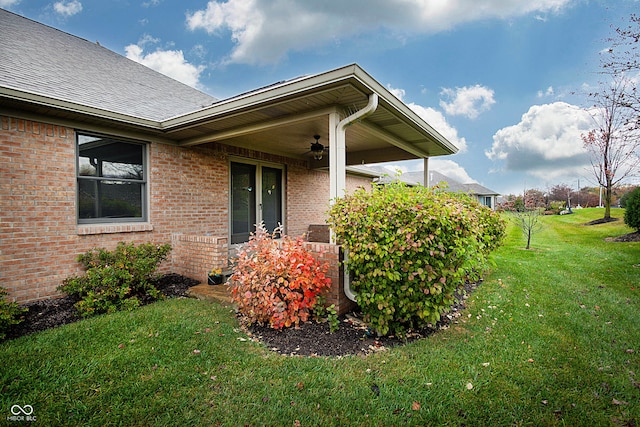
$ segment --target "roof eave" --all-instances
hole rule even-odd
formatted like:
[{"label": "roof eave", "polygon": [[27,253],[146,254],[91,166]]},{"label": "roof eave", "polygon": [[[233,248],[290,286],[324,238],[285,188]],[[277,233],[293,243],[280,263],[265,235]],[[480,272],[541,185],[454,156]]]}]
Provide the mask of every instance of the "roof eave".
[{"label": "roof eave", "polygon": [[20,90],[5,86],[0,86],[0,99],[4,98],[29,104],[32,104],[64,111],[71,113],[86,115],[105,120],[114,121],[133,126],[145,128],[156,131],[161,130],[161,123],[157,121],[149,119],[128,115],[87,105],[56,98],[52,98],[38,93]]},{"label": "roof eave", "polygon": [[[330,86],[353,85],[357,87],[367,95],[377,93],[381,102],[397,112],[414,127],[427,134],[439,145],[450,154],[458,153],[458,148],[444,137],[407,106],[356,64],[346,66],[315,75],[286,81],[281,84],[269,86],[246,94],[220,101],[213,105],[194,112],[179,116],[166,120],[161,123],[163,130],[168,131],[194,125],[201,121],[205,121],[215,117],[231,114],[272,103],[280,102],[282,99],[317,90],[323,90]],[[425,153],[422,157],[428,157]]]}]

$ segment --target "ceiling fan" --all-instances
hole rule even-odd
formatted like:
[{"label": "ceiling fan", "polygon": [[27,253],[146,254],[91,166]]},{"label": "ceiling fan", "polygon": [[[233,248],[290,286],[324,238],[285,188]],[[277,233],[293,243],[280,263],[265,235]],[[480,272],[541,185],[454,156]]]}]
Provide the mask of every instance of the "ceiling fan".
[{"label": "ceiling fan", "polygon": [[322,144],[319,141],[320,137],[321,136],[316,134],[312,137],[316,140],[311,145],[310,150],[315,160],[321,160],[323,157],[326,147]]}]

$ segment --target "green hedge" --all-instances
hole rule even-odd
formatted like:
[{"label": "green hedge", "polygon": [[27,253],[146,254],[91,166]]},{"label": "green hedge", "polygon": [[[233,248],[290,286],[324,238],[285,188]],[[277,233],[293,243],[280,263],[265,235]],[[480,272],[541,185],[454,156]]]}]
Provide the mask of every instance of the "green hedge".
[{"label": "green hedge", "polygon": [[624,220],[626,224],[630,227],[635,229],[636,231],[640,232],[640,187],[638,187],[627,196],[625,206]]},{"label": "green hedge", "polygon": [[4,339],[11,326],[20,323],[23,319],[22,315],[28,310],[20,307],[17,303],[8,301],[4,298],[8,295],[8,291],[0,286],[0,340]]},{"label": "green hedge", "polygon": [[78,261],[82,263],[86,270],[86,274],[82,276],[73,276],[66,279],[58,289],[79,300],[75,305],[79,313],[84,316],[117,311],[123,309],[130,310],[139,306],[145,298],[158,299],[163,296],[152,284],[157,267],[168,255],[171,249],[169,244],[157,245],[150,243],[144,243],[137,246],[133,243],[120,242],[112,252],[105,249],[94,249],[77,257]]},{"label": "green hedge", "polygon": [[419,187],[409,187],[402,183],[397,182],[383,186],[377,186],[369,191],[361,189],[346,197],[336,200],[330,211],[330,224],[340,241],[349,251],[348,268],[352,277],[351,284],[357,295],[357,301],[365,316],[365,320],[381,335],[391,333],[402,336],[408,328],[422,327],[438,321],[442,313],[452,306],[455,291],[467,281],[477,281],[489,266],[488,254],[499,245],[505,233],[505,224],[498,214],[463,195]]}]

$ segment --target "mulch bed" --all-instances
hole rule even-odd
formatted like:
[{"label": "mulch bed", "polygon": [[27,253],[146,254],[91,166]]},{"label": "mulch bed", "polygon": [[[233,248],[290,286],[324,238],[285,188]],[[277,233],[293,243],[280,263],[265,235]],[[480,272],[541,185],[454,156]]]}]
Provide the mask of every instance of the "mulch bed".
[{"label": "mulch bed", "polygon": [[[62,297],[28,303],[21,306],[29,310],[23,315],[25,320],[17,325],[13,325],[8,332],[6,339],[14,339],[22,336],[71,323],[81,320],[83,318],[77,314],[74,305],[78,300],[70,297]],[[163,276],[154,283],[155,287],[168,297],[178,297],[185,296],[189,287],[197,285],[198,281],[174,274],[169,274]],[[153,302],[153,300],[145,300],[141,304],[148,304]]]},{"label": "mulch bed", "polygon": [[[363,323],[361,314],[353,313],[340,317],[340,326],[337,332],[330,333],[329,324],[312,321],[301,324],[299,328],[289,328],[277,331],[268,327],[253,325],[244,329],[250,338],[263,343],[271,350],[284,355],[299,356],[332,356],[363,355],[381,351],[426,337],[441,329],[448,328],[450,323],[456,321],[465,305],[465,300],[472,291],[476,289],[477,284],[468,284],[456,294],[456,301],[449,312],[443,315],[441,321],[431,327],[409,332],[404,340],[394,336],[378,337]],[[24,315],[24,321],[8,330],[6,339],[14,339],[19,337],[81,320],[74,307],[76,300],[69,297],[63,297],[29,303],[22,306],[29,310]],[[168,297],[186,297],[188,288],[200,282],[175,274],[164,275],[154,285]],[[150,300],[142,303],[147,304],[154,302]]]},{"label": "mulch bed", "polygon": [[266,326],[252,325],[245,329],[248,335],[257,341],[262,342],[271,350],[284,355],[297,356],[332,356],[365,355],[425,338],[441,329],[445,329],[461,315],[461,310],[465,309],[465,302],[471,292],[477,288],[478,284],[467,284],[457,292],[455,302],[449,311],[441,316],[441,321],[431,327],[410,331],[404,340],[394,336],[377,337],[362,321],[362,315],[358,313],[353,313],[340,317],[341,322],[338,331],[331,333],[328,323],[319,323],[312,321],[301,324],[299,328],[288,328],[281,330],[275,330]]}]

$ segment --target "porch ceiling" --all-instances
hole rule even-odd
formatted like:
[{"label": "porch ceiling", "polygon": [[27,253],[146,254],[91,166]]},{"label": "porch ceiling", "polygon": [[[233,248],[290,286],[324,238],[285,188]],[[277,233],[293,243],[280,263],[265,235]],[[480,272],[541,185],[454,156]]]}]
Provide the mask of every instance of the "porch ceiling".
[{"label": "porch ceiling", "polygon": [[400,101],[357,66],[357,64],[320,75],[292,80],[223,101],[197,113],[169,120],[164,123],[166,135],[179,145],[188,146],[217,142],[249,149],[308,160],[311,168],[327,166],[327,155],[320,161],[314,160],[309,148],[314,141],[313,135],[320,135],[320,144],[329,147],[329,114],[338,113],[343,118],[363,108],[367,103],[371,93],[379,93],[379,106],[371,116],[348,127],[346,135],[347,165],[423,158],[455,153],[457,149]]}]

